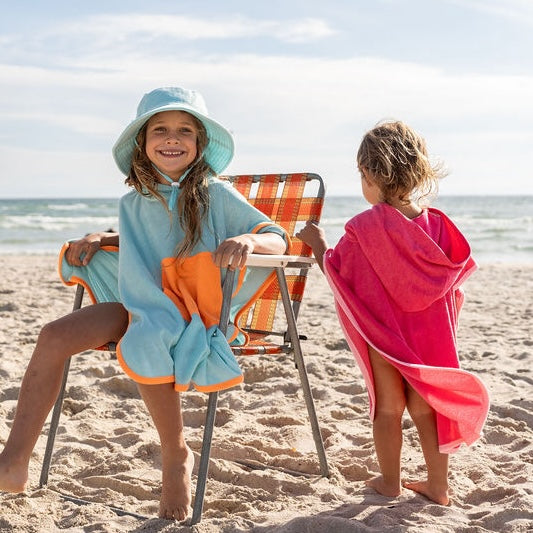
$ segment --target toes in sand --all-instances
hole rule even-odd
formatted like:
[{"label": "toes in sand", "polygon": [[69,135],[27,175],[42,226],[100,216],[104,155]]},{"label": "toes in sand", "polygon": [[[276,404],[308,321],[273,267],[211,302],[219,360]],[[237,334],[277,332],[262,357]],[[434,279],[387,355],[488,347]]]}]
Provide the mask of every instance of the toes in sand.
[{"label": "toes in sand", "polygon": [[450,500],[447,487],[443,488],[435,487],[430,485],[429,481],[419,481],[415,482],[404,482],[403,487],[421,494],[430,500],[438,504],[447,506],[450,504]]},{"label": "toes in sand", "polygon": [[182,521],[186,519],[191,509],[191,480],[194,463],[194,456],[191,450],[187,448],[185,460],[178,459],[175,464],[164,468],[163,477],[162,490],[160,502],[159,517],[174,520]]},{"label": "toes in sand", "polygon": [[380,494],[384,496],[391,497],[398,497],[401,493],[401,486],[398,484],[389,484],[385,482],[384,478],[380,475],[373,478],[369,480],[365,481],[365,485],[373,489]]}]

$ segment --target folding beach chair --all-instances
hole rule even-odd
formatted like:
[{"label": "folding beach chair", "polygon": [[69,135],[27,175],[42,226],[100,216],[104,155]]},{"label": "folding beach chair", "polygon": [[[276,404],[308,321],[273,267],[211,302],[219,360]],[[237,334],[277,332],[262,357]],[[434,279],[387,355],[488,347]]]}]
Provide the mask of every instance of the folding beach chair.
[{"label": "folding beach chair", "polygon": [[[322,476],[329,477],[329,469],[304,361],[296,322],[309,269],[315,261],[311,256],[311,248],[294,236],[297,224],[308,220],[319,221],[324,201],[324,185],[318,174],[300,173],[293,174],[242,175],[226,177],[251,203],[276,223],[285,228],[293,240],[292,256],[252,255],[249,259],[248,266],[275,268],[276,277],[256,302],[239,320],[238,326],[248,334],[250,340],[246,345],[231,347],[235,355],[292,353],[300,379],[319,461],[319,471]],[[191,523],[196,524],[201,520],[219,392],[210,392],[208,400],[205,427],[197,478],[196,491]],[[40,488],[47,484],[49,468],[66,385],[70,361],[66,361],[62,385],[53,411],[40,478]],[[220,320],[220,330],[225,331],[228,325],[234,272],[228,271],[223,289],[224,294]],[[83,287],[78,285],[73,309],[81,307],[83,296]],[[284,320],[276,319],[278,306],[282,308]],[[275,331],[275,323],[284,323],[280,331]]]}]

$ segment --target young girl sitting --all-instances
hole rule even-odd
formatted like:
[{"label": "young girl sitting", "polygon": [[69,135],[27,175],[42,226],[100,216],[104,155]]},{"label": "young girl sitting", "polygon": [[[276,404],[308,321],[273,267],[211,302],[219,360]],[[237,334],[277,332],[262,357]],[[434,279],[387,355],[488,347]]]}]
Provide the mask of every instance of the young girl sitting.
[{"label": "young girl sitting", "polygon": [[[288,240],[283,229],[275,225],[228,184],[216,177],[231,161],[233,154],[233,137],[223,126],[209,118],[201,95],[194,91],[173,87],[157,89],[145,95],[138,106],[136,118],[127,126],[113,148],[115,161],[133,190],[121,198],[119,214],[120,245],[118,283],[119,303],[101,303],[86,307],[44,327],[22,383],[16,414],[8,440],[0,457],[0,490],[19,492],[26,486],[30,455],[58,392],[63,362],[72,354],[118,340],[117,357],[124,370],[135,380],[160,437],[162,460],[162,486],[159,515],[164,518],[184,520],[190,509],[193,455],[184,438],[179,392],[188,389],[190,384],[203,391],[221,390],[242,382],[242,375],[226,339],[218,330],[218,316],[221,300],[221,268],[241,269],[232,303],[232,316],[260,290],[269,274],[243,266],[252,252],[282,254],[287,250]],[[105,263],[105,252],[95,255],[88,264],[79,254],[99,247],[99,243],[118,244],[118,235],[112,234],[78,241],[64,256],[73,266],[73,277],[87,284],[98,301],[98,288],[89,286],[94,265]],[[230,332],[230,340],[236,339],[240,333],[235,329]]]},{"label": "young girl sitting", "polygon": [[424,140],[403,122],[383,122],[365,135],[357,154],[357,163],[361,174],[363,196],[373,207],[351,219],[346,225],[346,233],[334,249],[328,249],[323,230],[310,222],[297,235],[310,245],[333,291],[339,320],[365,379],[368,390],[375,448],[381,474],[366,483],[384,496],[395,497],[401,493],[402,416],[406,407],[416,426],[427,468],[427,480],[404,482],[403,486],[420,493],[437,503],[445,505],[449,504],[448,469],[448,454],[457,450],[461,443],[472,444],[479,436],[488,412],[488,394],[478,377],[459,369],[456,345],[457,318],[464,298],[460,286],[476,268],[467,241],[447,216],[437,209],[421,207],[419,200],[434,189],[441,174],[439,169],[430,164]]}]

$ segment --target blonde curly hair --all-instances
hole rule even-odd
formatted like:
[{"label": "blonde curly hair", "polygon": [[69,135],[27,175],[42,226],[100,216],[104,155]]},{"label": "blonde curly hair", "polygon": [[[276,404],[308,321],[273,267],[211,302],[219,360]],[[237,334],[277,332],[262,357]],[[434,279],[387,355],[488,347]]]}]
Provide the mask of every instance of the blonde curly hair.
[{"label": "blonde curly hair", "polygon": [[402,121],[382,121],[365,134],[357,153],[357,164],[360,170],[365,169],[380,190],[383,202],[390,203],[395,199],[406,205],[413,201],[419,201],[424,198],[428,199],[436,194],[438,190],[438,181],[447,174],[441,163],[432,164],[429,159],[425,140],[416,132]]}]

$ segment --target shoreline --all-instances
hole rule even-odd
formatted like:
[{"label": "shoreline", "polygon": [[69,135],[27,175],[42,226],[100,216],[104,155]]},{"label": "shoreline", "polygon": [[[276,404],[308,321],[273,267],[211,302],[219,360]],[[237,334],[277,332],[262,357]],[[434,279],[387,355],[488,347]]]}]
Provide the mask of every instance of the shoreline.
[{"label": "shoreline", "polygon": [[[481,377],[490,391],[491,407],[482,438],[470,448],[464,447],[450,458],[451,507],[441,507],[407,490],[398,498],[384,498],[363,485],[376,471],[366,391],[363,379],[346,344],[336,318],[331,292],[319,270],[313,268],[301,309],[298,328],[311,339],[302,345],[332,475],[330,479],[316,477],[317,459],[293,363],[280,356],[258,356],[238,359],[245,373],[245,384],[221,393],[203,519],[196,529],[156,519],[160,482],[158,438],[135,387],[107,352],[84,352],[73,359],[48,487],[96,503],[81,507],[60,498],[55,491],[37,488],[46,437],[41,435],[31,461],[29,489],[22,495],[0,494],[0,531],[71,531],[94,530],[108,533],[141,530],[147,531],[293,533],[305,531],[335,533],[399,531],[485,532],[492,531],[526,532],[533,527],[533,465],[533,403],[529,392],[533,383],[533,344],[531,326],[533,319],[533,264],[484,263],[465,284],[466,300],[460,317],[458,338],[461,366]],[[5,442],[14,412],[20,382],[41,326],[71,310],[75,288],[63,286],[56,273],[56,254],[0,254],[0,319],[0,443]],[[186,436],[198,462],[207,396],[193,391],[182,394]],[[404,421],[403,465],[405,478],[423,475],[423,461],[414,427],[407,416]],[[130,516],[116,516],[107,504],[149,517],[146,524]],[[238,463],[267,463],[276,469],[257,470]],[[296,469],[312,477],[290,475]]]}]

